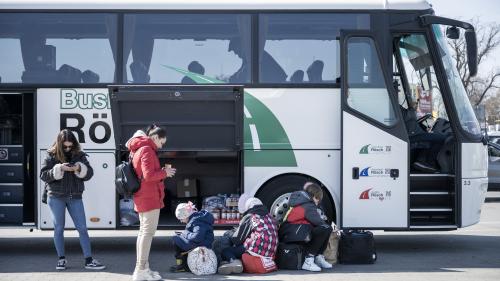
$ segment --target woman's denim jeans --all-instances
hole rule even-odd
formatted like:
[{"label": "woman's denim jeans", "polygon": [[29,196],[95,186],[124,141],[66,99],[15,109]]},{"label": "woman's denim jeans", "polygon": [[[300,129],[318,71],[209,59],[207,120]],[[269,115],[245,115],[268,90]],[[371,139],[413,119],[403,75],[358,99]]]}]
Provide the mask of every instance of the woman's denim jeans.
[{"label": "woman's denim jeans", "polygon": [[65,256],[64,243],[65,212],[67,208],[76,228],[79,233],[80,244],[85,258],[92,256],[91,251],[91,246],[86,224],[86,220],[83,202],[82,199],[58,198],[50,195],[48,199],[48,204],[51,210],[54,227],[54,242],[58,256]]}]

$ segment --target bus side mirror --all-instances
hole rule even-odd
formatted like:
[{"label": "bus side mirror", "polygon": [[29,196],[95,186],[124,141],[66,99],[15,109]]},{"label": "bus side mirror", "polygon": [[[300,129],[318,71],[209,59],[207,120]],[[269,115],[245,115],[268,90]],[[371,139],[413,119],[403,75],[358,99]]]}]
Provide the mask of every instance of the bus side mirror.
[{"label": "bus side mirror", "polygon": [[446,29],[446,34],[447,38],[452,39],[454,40],[459,39],[460,35],[460,31],[457,27],[453,26],[451,26]]},{"label": "bus side mirror", "polygon": [[465,32],[465,36],[467,47],[467,57],[468,65],[470,76],[475,76],[477,73],[477,45],[476,34],[474,30],[475,29],[467,29]]}]

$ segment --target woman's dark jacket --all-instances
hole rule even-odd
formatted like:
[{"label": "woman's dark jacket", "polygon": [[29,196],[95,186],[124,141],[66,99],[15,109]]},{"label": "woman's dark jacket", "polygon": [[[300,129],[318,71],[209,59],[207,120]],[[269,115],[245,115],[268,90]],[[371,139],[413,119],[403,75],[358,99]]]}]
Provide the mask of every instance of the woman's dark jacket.
[{"label": "woman's dark jacket", "polygon": [[62,197],[68,197],[81,200],[84,189],[84,181],[87,181],[91,179],[93,175],[93,170],[88,161],[84,152],[78,152],[70,157],[67,162],[80,165],[80,172],[68,172],[62,170],[62,163],[54,157],[56,156],[50,153],[49,152],[43,163],[40,174],[40,178],[47,184],[46,186],[49,196]]}]

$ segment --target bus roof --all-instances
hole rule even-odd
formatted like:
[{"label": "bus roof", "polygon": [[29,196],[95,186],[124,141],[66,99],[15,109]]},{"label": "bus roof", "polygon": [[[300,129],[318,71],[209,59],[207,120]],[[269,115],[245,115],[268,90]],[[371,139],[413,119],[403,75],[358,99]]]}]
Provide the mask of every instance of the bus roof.
[{"label": "bus roof", "polygon": [[0,10],[12,9],[29,10],[337,10],[426,10],[432,7],[426,0],[251,0],[149,0],[96,0],[92,1],[88,0],[0,0]]}]

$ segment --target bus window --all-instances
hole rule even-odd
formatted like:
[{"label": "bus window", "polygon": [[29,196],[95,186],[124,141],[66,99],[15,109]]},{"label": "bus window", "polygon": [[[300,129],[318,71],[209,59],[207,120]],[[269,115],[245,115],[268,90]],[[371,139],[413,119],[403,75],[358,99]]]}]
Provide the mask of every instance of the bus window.
[{"label": "bus window", "polygon": [[433,30],[438,46],[439,54],[442,59],[446,72],[446,76],[453,100],[462,129],[471,134],[477,136],[481,136],[481,130],[480,126],[468,97],[468,96],[456,67],[456,61],[450,53],[445,39],[441,30],[441,26],[437,25],[433,25]]},{"label": "bus window", "polygon": [[425,116],[427,114],[431,114],[434,120],[440,118],[449,121],[448,117],[434,68],[427,44],[424,35],[418,34],[414,34],[401,37],[398,42],[399,50],[409,89],[412,101],[415,105],[418,118]]},{"label": "bus window", "polygon": [[264,14],[259,16],[259,82],[264,83],[336,83],[340,73],[340,61],[339,38],[341,29],[370,29],[369,15],[361,14],[314,14]]},{"label": "bus window", "polygon": [[395,56],[393,56],[393,85],[398,96],[398,102],[400,106],[404,109],[408,109],[408,103],[407,99],[405,95],[404,86],[402,78],[402,75],[398,65],[397,64],[397,60]]},{"label": "bus window", "polygon": [[74,84],[85,83],[105,83],[114,82],[116,47],[117,15],[99,14],[30,13],[0,13],[0,63],[0,75],[2,83],[68,83]]},{"label": "bus window", "polygon": [[124,39],[124,54],[126,69],[124,75],[126,83],[181,83],[185,84],[230,83],[249,83],[251,76],[251,50],[251,26],[250,15],[212,14],[130,14],[125,16]]},{"label": "bus window", "polygon": [[347,77],[348,83],[347,102],[350,107],[387,126],[393,125],[396,121],[395,113],[392,106],[380,63],[375,45],[371,38],[359,37],[350,37],[347,42]]}]

